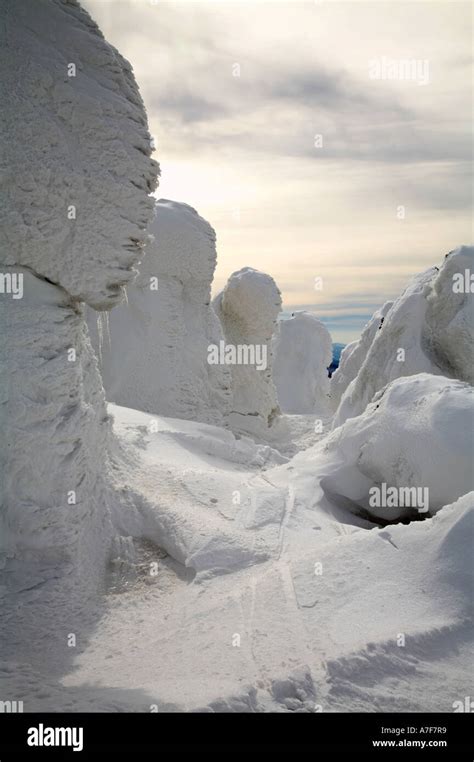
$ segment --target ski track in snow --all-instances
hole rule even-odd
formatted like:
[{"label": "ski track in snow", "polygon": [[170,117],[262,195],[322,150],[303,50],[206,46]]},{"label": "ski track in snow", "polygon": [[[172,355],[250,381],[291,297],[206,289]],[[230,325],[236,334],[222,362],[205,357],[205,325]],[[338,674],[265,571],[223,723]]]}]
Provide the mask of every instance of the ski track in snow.
[{"label": "ski track in snow", "polygon": [[[77,3],[25,1],[9,5],[5,19],[12,44],[5,47],[4,103],[16,92],[15,107],[6,109],[4,269],[24,274],[26,290],[23,304],[2,302],[1,364],[9,373],[2,402],[8,407],[0,454],[8,478],[2,510],[2,601],[1,698],[24,702],[25,711],[189,711],[452,711],[453,703],[473,694],[468,671],[472,661],[472,537],[474,501],[468,464],[472,383],[472,298],[451,288],[453,275],[472,266],[473,247],[459,247],[441,265],[415,277],[398,299],[372,318],[360,340],[345,351],[331,385],[324,372],[332,351],[329,333],[314,317],[298,316],[282,328],[275,370],[287,410],[302,413],[282,416],[272,375],[274,330],[281,307],[281,294],[270,276],[247,267],[233,274],[210,310],[210,287],[216,259],[214,231],[190,206],[151,198],[157,179],[146,115],[131,68]],[[125,382],[115,398],[153,413],[107,404],[86,326],[82,303],[99,312],[118,305],[148,238],[148,224],[154,208],[161,220],[156,232],[163,302],[141,292],[155,272],[151,258],[110,325],[101,317],[97,344],[104,366],[111,362],[111,383]],[[428,520],[394,523],[414,513],[368,510],[368,487],[387,481],[402,488],[417,481],[430,486],[432,515]],[[227,343],[257,345],[269,355],[264,375],[250,364],[211,368],[202,348],[225,338]],[[123,371],[123,345],[114,346],[115,321],[139,354]],[[151,362],[143,330],[159,324],[164,313],[167,322]],[[82,61],[74,98],[63,64],[72,58]],[[57,212],[68,198],[81,209],[72,235],[68,217]],[[292,363],[299,363],[298,394],[292,394]],[[78,363],[63,362],[70,347],[76,347]],[[285,341],[295,350],[295,359],[286,363]],[[315,432],[315,415],[322,415],[323,433]],[[70,489],[79,499],[64,506]],[[299,351],[311,342],[313,358]],[[398,348],[407,354],[402,366],[397,359]]]},{"label": "ski track in snow", "polygon": [[[425,708],[449,710],[449,704],[468,688],[464,667],[468,647],[462,588],[457,601],[451,589],[435,580],[426,586],[425,610],[416,610],[424,594],[416,588],[408,602],[399,592],[405,576],[412,584],[413,572],[406,568],[421,538],[434,533],[454,519],[447,508],[430,522],[381,530],[350,516],[342,525],[332,510],[309,511],[299,498],[311,488],[303,467],[269,463],[264,472],[261,465],[234,462],[231,435],[219,455],[209,455],[210,437],[221,430],[188,422],[159,418],[161,431],[148,433],[146,414],[110,405],[125,460],[133,457],[135,467],[122,472],[123,486],[144,498],[140,518],[128,510],[122,517],[124,534],[137,532],[129,563],[138,565],[122,589],[106,592],[95,627],[75,630],[80,645],[56,683],[50,677],[48,658],[40,659],[34,667],[19,664],[14,677],[8,671],[3,674],[7,686],[25,686],[26,711],[48,708],[149,711],[152,704],[173,711],[339,711],[356,710],[415,711]],[[244,513],[248,524],[248,503],[232,507],[230,497],[235,490],[251,484],[257,478],[282,497],[285,510],[268,523],[265,514],[259,527],[245,530],[238,520]],[[233,542],[222,555],[206,552],[207,544],[217,537],[226,548],[226,533],[234,524]],[[417,579],[424,580],[433,561],[430,542],[426,559],[415,557]],[[401,583],[381,585],[381,573],[390,567]],[[395,643],[398,631],[406,631],[407,647],[403,651]],[[258,446],[246,444],[249,462],[258,454]],[[149,564],[154,561],[160,566],[156,578],[149,575]],[[323,562],[324,573],[317,578],[313,568],[316,561]],[[164,517],[168,547],[161,546]],[[204,485],[217,503],[203,499]],[[463,498],[466,517],[473,502]],[[373,629],[374,600],[377,607],[377,626]],[[240,646],[232,647],[232,637],[240,635]],[[46,649],[38,632],[38,651]],[[458,648],[447,645],[455,635]],[[258,498],[250,510],[259,511]],[[42,638],[52,637],[46,627]],[[56,648],[49,659],[57,659]]]}]

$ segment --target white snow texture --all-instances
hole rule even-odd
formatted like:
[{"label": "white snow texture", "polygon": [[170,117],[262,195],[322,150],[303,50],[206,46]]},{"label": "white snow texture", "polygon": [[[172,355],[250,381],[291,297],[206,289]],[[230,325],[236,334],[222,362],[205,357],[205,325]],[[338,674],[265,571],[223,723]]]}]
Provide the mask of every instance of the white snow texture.
[{"label": "white snow texture", "polygon": [[252,364],[230,364],[232,379],[233,406],[229,419],[233,428],[259,436],[269,435],[271,427],[277,422],[280,411],[275,387],[272,378],[273,353],[272,348],[272,338],[276,328],[278,315],[281,310],[281,294],[272,277],[247,266],[231,275],[223,291],[214,298],[213,305],[223,328],[226,344],[236,349],[240,346],[252,348],[264,362]]},{"label": "white snow texture", "polygon": [[[108,309],[122,299],[124,286],[133,278],[133,266],[146,239],[146,228],[153,203],[148,195],[156,185],[157,165],[150,157],[151,149],[145,111],[129,63],[105,40],[97,26],[75,0],[23,0],[17,3],[1,0],[2,25],[6,44],[1,45],[2,150],[0,160],[3,188],[0,215],[0,244],[3,265],[21,265],[61,286],[75,299],[86,302],[97,309]],[[76,62],[76,76],[68,76],[68,62]]]},{"label": "white snow texture", "polygon": [[354,506],[360,506],[373,517],[391,521],[406,517],[415,517],[419,512],[415,499],[412,507],[392,505],[369,507],[369,488],[383,484],[398,488],[427,488],[428,501],[420,503],[419,508],[432,514],[473,488],[472,461],[474,422],[474,403],[472,387],[467,383],[425,373],[395,379],[377,393],[361,415],[349,419],[326,440],[325,451],[334,461],[322,481],[322,485],[328,494],[349,499]]},{"label": "white snow texture", "polygon": [[334,429],[349,418],[361,414],[376,392],[396,378],[424,372],[456,378],[473,384],[474,370],[472,342],[473,308],[470,292],[456,293],[453,275],[457,273],[464,275],[465,270],[474,271],[474,247],[462,246],[447,255],[440,269],[434,267],[414,277],[402,294],[389,309],[380,330],[376,333],[358,373],[345,390],[333,422]]},{"label": "white snow texture", "polygon": [[231,375],[227,366],[208,364],[208,345],[224,340],[222,330],[210,302],[210,292],[216,261],[215,231],[190,205],[162,199],[156,203],[154,217],[148,229],[153,238],[139,267],[139,275],[127,290],[127,300],[112,311],[108,320],[108,328],[100,338],[97,328],[97,314],[88,312],[88,321],[94,346],[99,356],[107,399],[120,405],[152,413],[222,425],[231,409]]},{"label": "white snow texture", "polygon": [[[5,294],[1,298],[2,433],[0,463],[5,475],[0,515],[2,555],[13,569],[33,561],[37,565],[34,585],[52,574],[51,568],[66,563],[82,583],[92,577],[95,587],[100,583],[97,570],[105,563],[109,530],[109,502],[105,493],[109,470],[107,440],[111,433],[100,376],[87,334],[80,301],[108,310],[123,296],[123,287],[133,276],[132,266],[140,253],[153,204],[147,195],[155,186],[159,167],[152,159],[145,111],[129,64],[106,41],[87,13],[75,1],[29,0],[15,4],[1,0],[2,27],[9,45],[0,44],[3,108],[1,167],[4,186],[0,210],[0,241],[3,272],[22,274],[25,294],[18,301]],[[68,77],[68,65],[73,60],[77,65],[76,77]],[[75,207],[76,218],[68,216],[69,205]]]},{"label": "white snow texture", "polygon": [[288,319],[280,321],[279,329],[274,341],[273,381],[276,387],[279,405],[283,413],[298,414],[315,414],[327,410],[330,384],[327,369],[332,361],[332,343],[330,334],[322,322],[313,314],[303,311],[297,311]]},{"label": "white snow texture", "polygon": [[[472,292],[453,288],[456,277],[474,271],[472,246],[451,251],[442,265],[415,277],[400,297],[377,312],[358,341],[346,350],[330,387],[338,408],[331,432],[326,369],[331,359],[330,336],[315,316],[302,313],[281,324],[275,362],[271,353],[282,297],[272,277],[248,267],[234,273],[210,307],[210,287],[216,262],[215,232],[190,206],[170,201],[155,202],[150,198],[159,170],[152,158],[145,111],[129,64],[108,43],[76,0],[0,0],[1,32],[2,100],[0,235],[2,276],[23,275],[23,298],[0,293],[0,443],[1,697],[24,701],[24,711],[135,711],[358,712],[452,711],[456,701],[472,694],[472,541],[473,515]],[[111,345],[95,336],[109,398],[121,403],[107,405],[97,360],[87,333],[84,309],[108,310],[119,302],[127,284],[129,300],[110,314]],[[234,362],[240,348],[258,350],[262,365]],[[314,418],[321,415],[330,432],[314,438]],[[289,460],[285,427],[291,424],[297,436]],[[404,501],[371,500],[389,489]],[[211,346],[223,351],[215,364],[208,361]],[[134,264],[143,256],[137,281],[132,285]],[[70,61],[76,62],[76,77],[67,77]],[[279,408],[274,376],[286,415]]]},{"label": "white snow texture", "polygon": [[334,409],[337,409],[343,394],[349,385],[356,377],[367,355],[369,349],[376,335],[377,331],[381,329],[386,315],[393,303],[389,301],[385,303],[381,309],[375,312],[371,319],[364,328],[359,339],[345,346],[341,352],[339,366],[334,373],[331,379],[330,385],[331,403]]}]

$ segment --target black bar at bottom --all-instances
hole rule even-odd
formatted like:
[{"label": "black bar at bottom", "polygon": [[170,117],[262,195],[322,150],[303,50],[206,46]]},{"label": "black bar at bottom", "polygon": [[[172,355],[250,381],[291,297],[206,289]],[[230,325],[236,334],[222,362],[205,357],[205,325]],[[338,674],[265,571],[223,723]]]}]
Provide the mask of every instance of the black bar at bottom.
[{"label": "black bar at bottom", "polygon": [[473,759],[471,739],[472,718],[470,714],[444,714],[438,713],[416,714],[302,714],[219,714],[215,713],[185,714],[152,713],[148,714],[73,714],[0,714],[0,761],[7,762],[25,756],[32,759],[93,759],[113,750],[125,756],[140,750],[150,753],[193,746],[219,747],[223,750],[238,747],[256,747],[304,746],[309,750],[357,752],[376,756],[415,753],[422,759],[440,758]]}]

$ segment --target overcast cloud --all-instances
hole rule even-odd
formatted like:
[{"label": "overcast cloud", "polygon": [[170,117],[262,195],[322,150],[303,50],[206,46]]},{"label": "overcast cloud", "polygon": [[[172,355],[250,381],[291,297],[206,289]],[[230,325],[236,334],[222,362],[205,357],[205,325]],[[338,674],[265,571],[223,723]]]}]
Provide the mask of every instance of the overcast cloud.
[{"label": "overcast cloud", "polygon": [[[270,272],[282,290],[286,309],[309,307],[326,320],[335,340],[350,341],[377,307],[397,294],[412,274],[439,262],[447,251],[471,240],[471,129],[470,48],[472,25],[470,2],[342,2],[327,0],[300,2],[224,2],[125,0],[82,0],[107,37],[132,64],[146,104],[163,174],[158,196],[190,203],[215,227],[218,239],[218,265],[214,289],[220,289],[232,271],[248,265]],[[370,60],[417,59],[429,74],[428,83],[369,78]],[[323,277],[323,290],[314,291],[315,277]]]}]

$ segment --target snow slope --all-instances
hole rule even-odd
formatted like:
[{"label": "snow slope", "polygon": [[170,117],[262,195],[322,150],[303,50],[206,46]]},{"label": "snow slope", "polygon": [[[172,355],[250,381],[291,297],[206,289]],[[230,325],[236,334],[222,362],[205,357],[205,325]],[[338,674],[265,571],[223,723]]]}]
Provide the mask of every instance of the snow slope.
[{"label": "snow slope", "polygon": [[358,373],[344,392],[333,422],[334,428],[362,412],[378,390],[396,378],[424,372],[452,377],[472,383],[473,375],[472,327],[474,323],[473,305],[470,292],[456,293],[453,289],[453,274],[464,273],[467,268],[474,272],[474,247],[462,246],[447,255],[441,268],[432,268],[412,279],[405,290],[388,311],[380,331],[377,331]]},{"label": "snow slope", "polygon": [[[67,711],[268,711],[291,712],[362,711],[452,711],[453,702],[470,693],[469,665],[471,657],[468,623],[472,577],[471,550],[474,492],[439,511],[433,519],[380,529],[329,501],[319,483],[326,456],[320,447],[299,454],[288,463],[274,465],[276,454],[247,440],[242,444],[228,432],[204,424],[151,417],[139,412],[111,406],[122,454],[117,457],[117,478],[131,506],[121,514],[122,536],[116,547],[103,597],[91,602],[85,615],[51,626],[45,596],[22,611],[29,634],[35,620],[35,649],[26,656],[7,639],[0,670],[6,691],[25,702],[25,711],[63,708]],[[76,632],[77,648],[67,648],[66,634]]]},{"label": "snow slope", "polygon": [[329,333],[323,324],[311,313],[301,311],[293,313],[291,318],[280,322],[274,341],[273,381],[276,387],[279,406],[284,413],[307,414],[327,411],[329,390],[328,368],[332,359],[332,341]]},{"label": "snow slope", "polygon": [[228,364],[231,370],[233,405],[229,420],[234,430],[246,432],[259,436],[270,437],[278,428],[279,409],[275,387],[272,378],[273,355],[272,348],[272,338],[276,328],[278,315],[281,310],[281,294],[271,276],[248,267],[232,274],[222,292],[215,297],[213,305],[223,328],[226,345],[236,349],[240,346],[249,348],[254,351],[257,362],[246,364]]},{"label": "snow slope", "polygon": [[155,215],[148,229],[153,239],[139,268],[139,276],[127,289],[127,301],[111,312],[103,338],[98,334],[96,313],[89,312],[88,321],[94,346],[99,356],[107,400],[143,411],[218,424],[223,424],[231,408],[231,375],[227,366],[211,365],[207,362],[208,345],[223,340],[222,329],[210,303],[210,289],[216,262],[215,231],[189,205],[161,199],[155,206]]}]

